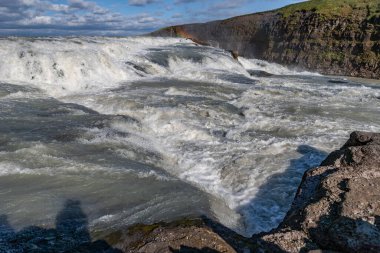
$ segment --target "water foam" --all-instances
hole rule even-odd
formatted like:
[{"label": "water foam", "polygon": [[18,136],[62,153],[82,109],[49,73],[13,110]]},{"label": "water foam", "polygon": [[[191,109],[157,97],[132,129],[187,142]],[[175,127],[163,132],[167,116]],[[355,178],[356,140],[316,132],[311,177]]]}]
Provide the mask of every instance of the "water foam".
[{"label": "water foam", "polygon": [[[156,39],[140,37],[123,39],[89,38],[42,40],[31,41],[27,40],[1,41],[0,80],[30,83],[63,101],[83,105],[105,115],[127,115],[136,121],[113,120],[105,127],[88,127],[83,129],[86,133],[75,139],[75,144],[90,147],[99,146],[119,157],[156,166],[210,194],[219,201],[212,201],[213,212],[227,225],[247,235],[272,228],[280,222],[287,210],[304,171],[319,164],[329,151],[340,146],[350,131],[359,130],[379,131],[377,88],[369,85],[341,84],[330,84],[326,78],[310,72],[297,72],[279,65],[257,60],[240,58],[238,62],[221,49],[197,46],[180,39]],[[253,69],[284,76],[251,77],[248,71]],[[98,168],[117,174],[123,169],[124,164],[113,167],[102,164]],[[142,170],[140,177],[152,176],[152,170]],[[87,173],[92,173],[84,167],[95,168],[85,163],[78,170]],[[13,70],[8,74],[4,69],[7,60]],[[83,60],[85,64],[85,71],[81,72]],[[23,93],[12,95],[18,99]],[[27,52],[21,57],[17,52]]]},{"label": "water foam", "polygon": [[[204,80],[217,79],[212,71],[199,71],[205,68],[210,70],[246,73],[244,69],[226,53],[217,49],[208,50],[201,49],[197,58],[191,55],[176,56],[176,52],[171,52],[170,46],[181,45],[177,51],[184,50],[192,51],[195,46],[186,40],[180,39],[153,39],[148,37],[132,38],[123,39],[99,38],[78,38],[66,39],[62,38],[48,39],[0,39],[0,76],[3,81],[14,83],[33,84],[55,97],[82,91],[91,91],[116,87],[121,82],[140,80],[145,77],[173,77],[191,80],[198,79]],[[157,57],[163,58],[157,62]],[[160,48],[156,52],[155,48]]]},{"label": "water foam", "polygon": [[264,71],[270,74],[281,75],[315,75],[319,76],[321,75],[315,72],[304,71],[295,69],[291,69],[285,66],[278,64],[274,63],[270,63],[266,61],[262,60],[254,59],[248,59],[241,57],[240,56],[239,61],[242,64],[246,70],[257,70]]}]

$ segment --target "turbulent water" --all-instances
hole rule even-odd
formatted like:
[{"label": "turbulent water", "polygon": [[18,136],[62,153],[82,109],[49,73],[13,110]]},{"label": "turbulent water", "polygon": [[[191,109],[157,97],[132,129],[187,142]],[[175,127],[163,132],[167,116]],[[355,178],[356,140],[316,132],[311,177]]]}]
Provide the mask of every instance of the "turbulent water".
[{"label": "turbulent water", "polygon": [[279,224],[289,207],[304,171],[319,164],[328,153],[342,145],[353,130],[380,131],[380,87],[370,82],[362,83],[305,72],[293,71],[281,66],[257,60],[240,58],[238,62],[222,49],[198,46],[187,40],[137,37],[124,39],[106,38],[46,38],[42,39],[10,38],[0,40],[0,218],[16,231],[29,226],[54,227],[57,215],[68,200],[78,200],[86,216],[92,233],[101,233],[139,222],[148,223],[182,217],[205,215],[216,218],[225,225],[245,235],[268,230]]}]

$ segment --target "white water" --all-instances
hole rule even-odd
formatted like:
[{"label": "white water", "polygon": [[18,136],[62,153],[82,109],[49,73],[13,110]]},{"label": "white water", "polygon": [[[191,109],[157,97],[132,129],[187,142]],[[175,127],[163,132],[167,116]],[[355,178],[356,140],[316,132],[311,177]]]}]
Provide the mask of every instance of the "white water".
[{"label": "white water", "polygon": [[[0,94],[1,116],[4,121],[1,136],[7,144],[0,152],[0,177],[20,176],[12,179],[15,185],[23,184],[22,175],[49,176],[55,179],[47,192],[38,195],[43,189],[36,190],[36,201],[23,205],[14,200],[17,194],[5,192],[0,197],[9,205],[0,211],[5,212],[12,218],[12,213],[19,208],[28,208],[37,212],[36,203],[45,199],[79,198],[90,206],[111,211],[92,214],[86,207],[94,226],[105,221],[127,224],[144,221],[149,217],[153,220],[173,217],[186,210],[175,205],[184,205],[184,199],[195,210],[197,196],[192,188],[185,188],[172,202],[167,195],[179,188],[177,180],[188,183],[207,194],[209,208],[199,203],[202,214],[207,209],[224,224],[246,235],[276,227],[288,209],[304,171],[319,164],[328,153],[342,145],[352,130],[380,131],[379,107],[380,90],[378,86],[351,82],[339,83],[328,82],[331,78],[308,72],[298,72],[276,64],[242,58],[237,62],[225,51],[213,48],[197,46],[187,40],[137,37],[124,39],[104,38],[0,39],[0,82],[17,85],[3,88]],[[142,181],[128,188],[137,195],[146,196],[162,188],[162,205],[155,199],[137,204],[135,195],[113,200],[110,205],[105,199],[125,191],[125,182],[131,182],[130,173],[158,187],[142,191],[147,182]],[[50,129],[35,133],[33,129],[42,129],[40,117],[32,118],[21,124],[16,119],[36,112],[45,114],[43,126]],[[61,188],[69,180],[86,178],[87,186],[76,185],[70,190]],[[22,211],[13,221],[20,226],[28,220],[40,220]],[[265,71],[275,75],[267,77],[250,77],[249,70]],[[61,102],[84,106],[101,114],[96,117],[81,107],[69,107]],[[154,216],[158,204],[174,211]],[[71,142],[60,143],[55,136],[62,131]],[[36,124],[36,128],[10,132],[9,128],[24,129],[25,125]],[[141,213],[140,205],[152,210]],[[91,198],[102,199],[95,205]],[[99,121],[105,122],[106,127],[99,127]],[[55,216],[53,207],[48,215]],[[50,97],[60,102],[46,101]],[[116,115],[129,116],[130,120]],[[62,119],[61,114],[71,116]],[[18,117],[14,110],[20,110]]]}]

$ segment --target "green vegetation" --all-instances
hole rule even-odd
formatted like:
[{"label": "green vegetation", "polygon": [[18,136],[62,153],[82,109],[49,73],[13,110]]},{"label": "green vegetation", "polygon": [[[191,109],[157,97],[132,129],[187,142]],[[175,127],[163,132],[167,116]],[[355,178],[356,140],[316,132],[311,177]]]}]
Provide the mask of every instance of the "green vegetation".
[{"label": "green vegetation", "polygon": [[344,62],[345,56],[343,52],[335,51],[329,51],[327,52],[323,52],[320,54],[324,56],[323,57],[328,59],[330,61],[336,61],[340,63]]},{"label": "green vegetation", "polygon": [[144,234],[148,234],[150,233],[157,228],[158,228],[165,225],[165,223],[156,223],[154,224],[147,224],[149,225],[143,224],[137,224],[133,226],[131,226],[128,230],[129,234],[140,233]]},{"label": "green vegetation", "polygon": [[379,58],[379,54],[378,56],[375,52],[365,52],[359,55],[355,58],[355,62],[360,65],[376,66],[378,62]]},{"label": "green vegetation", "polygon": [[348,16],[355,10],[364,10],[369,18],[380,15],[380,4],[379,0],[310,0],[305,2],[304,2],[287,6],[283,8],[279,9],[279,13],[281,13],[286,17],[287,17],[297,12],[308,11],[312,11],[327,17],[340,16]]}]

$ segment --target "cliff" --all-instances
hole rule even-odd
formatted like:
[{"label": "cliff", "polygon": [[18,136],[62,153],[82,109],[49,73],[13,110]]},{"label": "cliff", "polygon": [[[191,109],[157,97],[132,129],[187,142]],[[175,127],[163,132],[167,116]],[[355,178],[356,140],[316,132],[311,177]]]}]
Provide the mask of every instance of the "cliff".
[{"label": "cliff", "polygon": [[217,223],[205,218],[178,221],[171,223],[162,223],[151,225],[138,225],[110,237],[117,238],[116,246],[124,252],[208,252],[212,253],[223,252],[320,252],[356,252],[371,253],[380,252],[380,134],[360,132],[353,132],[346,144],[339,150],[333,152],[322,162],[321,166],[310,170],[305,173],[290,210],[278,228],[266,233],[255,235],[251,238],[245,238],[239,235]]},{"label": "cliff", "polygon": [[306,2],[288,6],[278,10],[241,16],[223,20],[200,24],[191,24],[168,27],[152,33],[151,36],[162,36],[183,37],[191,39],[200,44],[205,44],[220,47],[227,50],[237,51],[240,56],[251,57],[318,72],[325,74],[353,76],[380,79],[380,2],[376,0],[364,0],[360,1],[352,0],[311,0]]}]

